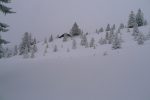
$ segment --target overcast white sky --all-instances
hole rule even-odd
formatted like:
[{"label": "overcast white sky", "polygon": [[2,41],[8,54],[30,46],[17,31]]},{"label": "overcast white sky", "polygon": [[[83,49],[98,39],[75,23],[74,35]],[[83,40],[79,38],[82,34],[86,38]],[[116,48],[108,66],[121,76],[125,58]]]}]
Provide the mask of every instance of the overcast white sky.
[{"label": "overcast white sky", "polygon": [[85,32],[94,32],[96,28],[100,28],[101,26],[105,26],[109,23],[112,24],[116,23],[117,24],[122,22],[126,23],[128,18],[128,15],[132,9],[135,13],[140,7],[144,13],[146,18],[150,17],[150,0],[12,0],[14,1],[10,4],[8,6],[12,7],[14,11],[18,13],[5,16],[5,18],[2,14],[2,22],[4,22],[10,25],[10,31],[6,33],[3,33],[3,36],[9,40],[13,42],[15,41],[19,41],[22,36],[23,33],[27,31],[33,33],[37,37],[42,39],[50,34],[60,34],[66,32],[68,32],[72,26],[72,24],[76,21],[83,30]]}]

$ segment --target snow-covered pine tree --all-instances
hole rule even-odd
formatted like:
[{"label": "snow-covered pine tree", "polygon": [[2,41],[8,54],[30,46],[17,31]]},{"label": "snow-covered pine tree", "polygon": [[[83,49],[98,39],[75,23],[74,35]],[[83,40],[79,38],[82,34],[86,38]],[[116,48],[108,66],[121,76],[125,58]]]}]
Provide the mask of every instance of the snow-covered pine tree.
[{"label": "snow-covered pine tree", "polygon": [[128,23],[128,28],[133,28],[134,24],[136,23],[136,19],[135,15],[133,11],[132,10],[129,16]]},{"label": "snow-covered pine tree", "polygon": [[114,35],[114,31],[115,30],[111,29],[109,34],[108,41],[109,44],[112,44]]},{"label": "snow-covered pine tree", "polygon": [[110,29],[110,24],[108,24],[106,28],[106,31],[110,31],[111,27]]},{"label": "snow-covered pine tree", "polygon": [[[0,0],[0,12],[4,13],[5,15],[8,14],[14,13],[14,12],[10,10],[13,8],[10,8],[4,5],[4,4],[11,3],[11,0]],[[0,22],[0,32],[7,32],[9,30],[7,29],[9,26],[7,24],[3,23]]]},{"label": "snow-covered pine tree", "polygon": [[57,52],[58,50],[57,45],[55,45],[53,51],[53,52]]},{"label": "snow-covered pine tree", "polygon": [[30,34],[27,32],[25,32],[21,42],[19,46],[19,55],[23,55],[24,52],[25,54],[25,49],[26,45],[29,53],[31,51],[31,47],[34,43],[35,44],[31,34]]},{"label": "snow-covered pine tree", "polygon": [[34,58],[35,56],[35,54],[38,50],[36,44],[33,44],[31,47],[31,58]]},{"label": "snow-covered pine tree", "polygon": [[103,27],[102,26],[99,30],[100,33],[104,31]]},{"label": "snow-covered pine tree", "polygon": [[45,47],[43,56],[45,56],[47,54],[48,44],[46,44]]},{"label": "snow-covered pine tree", "polygon": [[75,39],[73,39],[72,44],[72,49],[76,49],[77,48],[77,44]]},{"label": "snow-covered pine tree", "polygon": [[0,44],[0,60],[3,56],[4,58],[4,47],[3,49],[2,44]]},{"label": "snow-covered pine tree", "polygon": [[5,58],[9,58],[9,50],[10,49],[6,48],[4,50],[4,56]]},{"label": "snow-covered pine tree", "polygon": [[143,45],[144,43],[144,39],[145,39],[143,34],[140,32],[139,31],[137,39],[137,43],[140,45]]},{"label": "snow-covered pine tree", "polygon": [[29,58],[29,54],[28,47],[29,46],[25,45],[24,53],[23,54],[23,58]]},{"label": "snow-covered pine tree", "polygon": [[116,28],[115,24],[113,24],[112,29],[115,30]]},{"label": "snow-covered pine tree", "polygon": [[91,38],[90,45],[90,47],[94,47],[95,43],[95,39],[93,38]]},{"label": "snow-covered pine tree", "polygon": [[80,42],[81,46],[85,46],[87,42],[87,39],[85,34],[84,34],[81,39],[81,44]]},{"label": "snow-covered pine tree", "polygon": [[106,32],[105,39],[108,40],[109,40],[109,32]]},{"label": "snow-covered pine tree", "polygon": [[16,44],[14,47],[14,51],[13,55],[16,56],[18,53],[18,48]]},{"label": "snow-covered pine tree", "polygon": [[24,35],[22,39],[21,43],[19,47],[19,54],[21,55],[25,53],[25,51],[26,45],[28,49],[29,45],[29,40],[28,42],[29,38],[29,33],[27,32],[25,33],[24,34]]},{"label": "snow-covered pine tree", "polygon": [[136,22],[138,25],[139,26],[143,26],[144,24],[144,20],[143,11],[142,13],[141,9],[139,9],[136,15]]},{"label": "snow-covered pine tree", "polygon": [[[10,10],[13,8],[10,8],[4,5],[4,4],[11,3],[11,0],[0,0],[0,12],[4,13],[6,15],[7,14],[16,13]],[[0,22],[0,32],[6,32],[9,30],[7,28],[10,26],[4,23]],[[0,35],[0,58],[2,58],[4,54],[4,49],[2,45],[3,42],[1,41],[3,40]]]},{"label": "snow-covered pine tree", "polygon": [[99,32],[97,28],[95,32],[98,34],[99,34]]},{"label": "snow-covered pine tree", "polygon": [[102,36],[99,40],[99,44],[102,45],[107,44],[107,40],[102,38]]},{"label": "snow-covered pine tree", "polygon": [[31,58],[35,58],[35,53],[33,49],[31,49]]},{"label": "snow-covered pine tree", "polygon": [[121,42],[118,36],[118,33],[116,33],[113,38],[112,47],[113,49],[117,49],[121,48]]},{"label": "snow-covered pine tree", "polygon": [[52,42],[53,40],[53,38],[52,33],[49,39],[49,42]]},{"label": "snow-covered pine tree", "polygon": [[135,41],[137,39],[139,32],[138,25],[139,24],[135,23],[133,29],[133,31],[132,36],[133,34]]},{"label": "snow-covered pine tree", "polygon": [[119,28],[122,29],[126,26],[122,23],[121,22]]},{"label": "snow-covered pine tree", "polygon": [[81,30],[77,24],[76,21],[70,31],[71,36],[76,36],[81,35]]}]

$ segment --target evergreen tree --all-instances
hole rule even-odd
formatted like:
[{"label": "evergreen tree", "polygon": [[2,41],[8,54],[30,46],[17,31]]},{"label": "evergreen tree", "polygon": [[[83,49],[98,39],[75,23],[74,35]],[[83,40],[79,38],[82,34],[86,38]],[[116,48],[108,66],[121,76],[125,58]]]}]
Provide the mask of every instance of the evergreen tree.
[{"label": "evergreen tree", "polygon": [[33,44],[31,48],[31,58],[34,58],[35,56],[35,54],[37,51],[38,50],[36,44]]},{"label": "evergreen tree", "polygon": [[96,28],[96,33],[99,34],[99,32]]},{"label": "evergreen tree", "polygon": [[51,35],[49,39],[49,42],[52,42],[53,40],[53,36]]},{"label": "evergreen tree", "polygon": [[80,42],[81,46],[85,46],[87,42],[87,39],[85,33],[81,39],[81,44]]},{"label": "evergreen tree", "polygon": [[109,34],[108,41],[109,44],[112,44],[114,35],[114,31],[115,30],[111,29]]},{"label": "evergreen tree", "polygon": [[[13,8],[10,8],[4,5],[4,2],[6,4],[11,2],[11,0],[0,0],[0,12],[4,13],[5,15],[7,14],[14,13],[14,12],[10,10]],[[0,22],[0,32],[5,32],[9,30],[7,29],[9,26],[7,24],[3,23]]]},{"label": "evergreen tree", "polygon": [[[34,43],[34,40],[32,39],[32,35],[27,32],[25,32],[19,47],[19,55],[23,55],[25,53],[25,48],[27,48],[28,52],[31,52],[31,46],[34,45],[35,43]],[[27,46],[27,47],[26,47]]]},{"label": "evergreen tree", "polygon": [[2,43],[0,46],[0,58],[4,57],[4,48],[2,47]]},{"label": "evergreen tree", "polygon": [[35,58],[35,53],[33,49],[31,51],[31,58]]},{"label": "evergreen tree", "polygon": [[139,26],[143,26],[144,24],[144,17],[142,12],[141,9],[139,9],[136,15],[136,22],[138,25]]},{"label": "evergreen tree", "polygon": [[44,55],[43,53],[44,57],[47,53],[48,45],[47,43],[44,50]]},{"label": "evergreen tree", "polygon": [[137,43],[140,45],[143,45],[144,43],[144,35],[140,32],[139,31],[137,39]]},{"label": "evergreen tree", "polygon": [[133,31],[132,36],[133,34],[135,41],[137,39],[139,32],[138,25],[139,24],[135,23],[133,29]]},{"label": "evergreen tree", "polygon": [[24,58],[29,58],[29,55],[28,46],[26,45],[24,50],[23,57]]},{"label": "evergreen tree", "polygon": [[58,50],[57,45],[55,45],[54,48],[53,52],[57,52]]},{"label": "evergreen tree", "polygon": [[[28,49],[29,48],[29,35],[28,32],[24,33],[24,37],[22,38],[22,41],[19,48],[19,54],[22,55],[23,53],[25,53],[25,48],[27,48]],[[27,47],[26,47],[27,46]]]},{"label": "evergreen tree", "polygon": [[93,37],[90,42],[90,47],[94,47],[95,43],[95,39]]},{"label": "evergreen tree", "polygon": [[119,39],[118,34],[117,32],[114,36],[112,44],[112,48],[114,49],[118,49],[121,48],[121,41],[120,40],[122,39]]},{"label": "evergreen tree", "polygon": [[116,28],[115,24],[113,24],[112,29],[115,30]]},{"label": "evergreen tree", "polygon": [[111,30],[109,23],[106,28],[106,31],[110,31],[110,28]]},{"label": "evergreen tree", "polygon": [[14,47],[14,54],[12,55],[16,56],[18,53],[18,48],[16,44]]},{"label": "evergreen tree", "polygon": [[101,27],[99,31],[100,33],[104,31],[103,27]]},{"label": "evergreen tree", "polygon": [[133,27],[136,22],[136,20],[135,15],[133,11],[131,11],[131,15],[130,13],[128,23],[128,28],[133,28]]},{"label": "evergreen tree", "polygon": [[[0,0],[0,12],[4,13],[5,15],[7,14],[14,13],[14,12],[10,10],[13,8],[10,8],[4,5],[5,4],[9,3],[12,1],[10,0]],[[10,26],[4,23],[0,22],[0,32],[6,32],[9,30],[7,28]],[[4,54],[4,49],[2,45],[3,42],[1,41],[3,40],[0,35],[0,58],[2,58]]]},{"label": "evergreen tree", "polygon": [[107,40],[102,38],[102,36],[99,40],[99,44],[102,45],[107,44]]},{"label": "evergreen tree", "polygon": [[105,39],[108,40],[109,40],[109,32],[106,32]]},{"label": "evergreen tree", "polygon": [[123,23],[121,23],[119,27],[121,29],[123,29],[125,27]]},{"label": "evergreen tree", "polygon": [[71,30],[70,29],[70,33],[72,36],[76,36],[81,35],[81,31],[79,27],[76,22],[75,22]]}]

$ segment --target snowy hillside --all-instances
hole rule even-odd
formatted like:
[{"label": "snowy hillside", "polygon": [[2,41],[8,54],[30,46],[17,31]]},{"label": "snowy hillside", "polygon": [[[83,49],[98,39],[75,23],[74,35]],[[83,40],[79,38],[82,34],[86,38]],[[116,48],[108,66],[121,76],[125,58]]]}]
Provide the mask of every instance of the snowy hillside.
[{"label": "snowy hillside", "polygon": [[[150,41],[146,40],[143,45],[138,45],[137,41],[135,41],[132,35],[132,29],[130,29],[130,32],[127,32],[127,28],[121,29],[120,35],[123,41],[121,43],[121,48],[116,50],[112,49],[112,44],[105,44],[103,45],[99,44],[99,40],[101,37],[105,37],[106,32],[88,34],[86,39],[90,42],[93,37],[95,40],[95,47],[90,47],[86,48],[80,45],[81,38],[77,37],[73,38],[74,39],[69,38],[67,42],[61,42],[64,40],[55,38],[53,42],[49,43],[45,54],[45,48],[48,45],[42,41],[37,44],[38,51],[35,55],[35,58],[23,59],[23,56],[15,56],[8,59],[4,58],[0,59],[0,100],[149,100],[150,98],[150,72],[150,58],[149,54],[150,48]],[[146,36],[148,35],[150,30],[150,25],[138,28]],[[74,50],[72,47],[72,41],[76,39],[76,47]],[[54,46],[57,45],[57,52],[54,52]]]}]

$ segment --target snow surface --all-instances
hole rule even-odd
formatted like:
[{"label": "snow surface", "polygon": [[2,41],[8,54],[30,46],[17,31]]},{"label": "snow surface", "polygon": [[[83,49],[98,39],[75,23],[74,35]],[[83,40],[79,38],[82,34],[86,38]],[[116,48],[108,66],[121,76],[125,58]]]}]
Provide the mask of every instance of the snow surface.
[{"label": "snow surface", "polygon": [[[0,60],[0,100],[150,100],[150,57],[149,53],[150,49],[150,41],[146,41],[143,45],[138,45],[133,39],[131,33],[127,33],[125,28],[122,32],[122,37],[124,41],[121,49],[116,50],[112,50],[110,45],[98,45],[98,40],[101,36],[103,37],[105,33],[100,33],[100,36],[95,33],[88,35],[88,40],[94,37],[97,45],[96,49],[90,48],[86,48],[79,46],[80,41],[76,37],[77,45],[77,49],[72,50],[72,39],[63,44],[61,39],[59,40],[55,39],[53,43],[49,43],[48,53],[43,57],[45,46],[42,41],[38,45],[39,50],[34,59],[22,59],[22,56],[17,56],[7,59],[4,58]],[[140,28],[143,33],[147,34],[150,28],[148,26]],[[58,47],[58,52],[53,53],[53,48],[56,43]],[[67,52],[67,48],[69,48],[71,52]],[[105,52],[108,55],[104,55]]]}]

